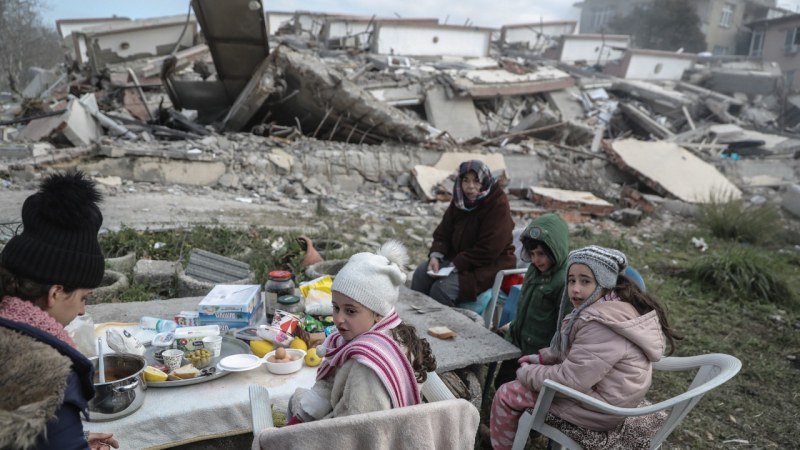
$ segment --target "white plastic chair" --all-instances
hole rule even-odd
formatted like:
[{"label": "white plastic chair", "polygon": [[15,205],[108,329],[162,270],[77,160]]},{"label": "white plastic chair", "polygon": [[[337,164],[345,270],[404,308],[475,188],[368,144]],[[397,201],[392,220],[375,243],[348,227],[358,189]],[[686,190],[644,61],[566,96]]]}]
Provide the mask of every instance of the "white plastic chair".
[{"label": "white plastic chair", "polygon": [[613,406],[551,380],[546,380],[533,409],[528,409],[521,417],[513,445],[514,450],[523,450],[532,429],[551,439],[552,449],[558,450],[565,447],[571,450],[584,450],[581,446],[559,430],[545,423],[546,417],[556,393],[572,398],[596,410],[613,415],[631,417],[642,416],[670,409],[666,420],[650,441],[650,450],[658,449],[670,434],[700,400],[704,394],[728,381],[738,373],[742,365],[740,360],[730,355],[716,353],[687,357],[667,357],[653,364],[654,370],[671,371],[681,371],[699,369],[686,392],[658,403],[638,408],[622,408]]},{"label": "white plastic chair", "polygon": [[486,328],[492,330],[495,326],[495,317],[499,317],[497,310],[503,306],[498,304],[498,298],[501,291],[501,286],[504,278],[508,275],[519,274],[523,274],[527,272],[528,268],[516,268],[514,269],[507,269],[498,271],[496,275],[492,288],[492,296],[490,301],[483,313],[483,316]]}]

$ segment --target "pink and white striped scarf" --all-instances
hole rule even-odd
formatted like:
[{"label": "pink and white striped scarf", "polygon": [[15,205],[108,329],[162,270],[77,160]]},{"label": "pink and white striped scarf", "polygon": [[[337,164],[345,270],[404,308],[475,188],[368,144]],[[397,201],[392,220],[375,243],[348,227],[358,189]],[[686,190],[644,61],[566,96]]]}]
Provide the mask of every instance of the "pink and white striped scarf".
[{"label": "pink and white striped scarf", "polygon": [[382,382],[390,395],[393,407],[401,407],[419,404],[421,400],[419,391],[413,369],[407,357],[397,342],[388,334],[390,329],[394,328],[401,324],[401,319],[393,308],[392,311],[368,331],[347,342],[337,331],[328,336],[323,344],[326,349],[324,359],[318,370],[316,380],[324,379],[350,359],[354,358],[374,371]]}]

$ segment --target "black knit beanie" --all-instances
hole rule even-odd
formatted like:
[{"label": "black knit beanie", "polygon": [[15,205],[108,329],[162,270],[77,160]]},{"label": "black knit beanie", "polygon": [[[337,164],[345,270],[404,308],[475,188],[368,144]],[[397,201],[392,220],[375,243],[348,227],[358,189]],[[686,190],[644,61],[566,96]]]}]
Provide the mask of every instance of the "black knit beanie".
[{"label": "black knit beanie", "polygon": [[26,199],[22,208],[23,232],[9,240],[0,255],[0,263],[13,274],[47,285],[58,284],[73,288],[94,288],[100,285],[104,272],[104,259],[97,237],[103,218],[97,203],[101,201],[101,195],[92,181],[79,171],[71,171],[66,173],[50,175],[42,182],[38,191]]}]

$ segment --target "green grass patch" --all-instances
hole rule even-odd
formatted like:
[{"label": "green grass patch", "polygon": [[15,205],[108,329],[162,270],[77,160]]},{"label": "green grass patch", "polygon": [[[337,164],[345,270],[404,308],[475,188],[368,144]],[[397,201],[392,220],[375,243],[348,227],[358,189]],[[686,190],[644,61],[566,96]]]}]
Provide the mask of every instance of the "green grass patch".
[{"label": "green grass patch", "polygon": [[694,279],[707,286],[716,289],[720,295],[742,301],[750,301],[780,304],[791,304],[794,300],[794,294],[785,280],[780,276],[777,259],[766,255],[765,251],[742,245],[731,245],[709,253],[696,260],[692,265],[690,272]]},{"label": "green grass patch", "polygon": [[758,205],[747,205],[743,200],[719,195],[712,195],[710,202],[700,205],[698,221],[700,225],[710,230],[713,236],[723,239],[755,244],[769,242],[781,229],[782,218],[778,207],[769,203]]}]

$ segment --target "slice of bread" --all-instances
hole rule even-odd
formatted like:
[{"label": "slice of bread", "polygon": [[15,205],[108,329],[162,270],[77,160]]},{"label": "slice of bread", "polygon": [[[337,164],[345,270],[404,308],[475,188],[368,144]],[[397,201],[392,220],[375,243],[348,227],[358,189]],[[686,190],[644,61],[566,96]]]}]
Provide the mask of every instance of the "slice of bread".
[{"label": "slice of bread", "polygon": [[197,377],[201,372],[191,364],[187,364],[173,371],[174,375],[182,379],[189,379]]},{"label": "slice of bread", "polygon": [[428,334],[435,337],[442,339],[448,339],[456,336],[455,332],[444,326],[437,326],[428,328]]}]

